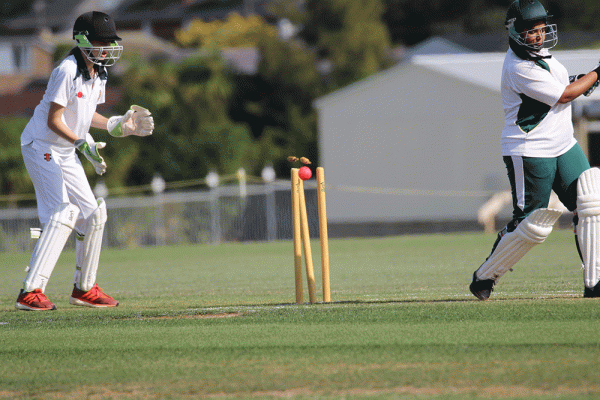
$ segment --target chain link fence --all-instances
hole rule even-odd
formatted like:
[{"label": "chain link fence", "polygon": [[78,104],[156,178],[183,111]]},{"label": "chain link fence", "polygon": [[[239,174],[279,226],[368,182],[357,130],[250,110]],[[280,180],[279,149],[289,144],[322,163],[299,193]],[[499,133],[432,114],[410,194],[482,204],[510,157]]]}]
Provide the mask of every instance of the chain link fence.
[{"label": "chain link fence", "polygon": [[[205,191],[165,192],[155,194],[126,197],[105,197],[109,218],[105,226],[103,247],[128,248],[164,245],[254,241],[270,241],[292,238],[291,187],[289,181],[277,181],[272,183],[243,186],[218,186]],[[30,228],[40,226],[36,208],[0,209],[0,252],[27,252],[33,249],[34,242],[30,237]],[[309,215],[309,229],[312,235],[318,235],[317,199],[314,182],[305,181],[307,210]],[[66,248],[74,248],[74,239],[70,239]]]}]

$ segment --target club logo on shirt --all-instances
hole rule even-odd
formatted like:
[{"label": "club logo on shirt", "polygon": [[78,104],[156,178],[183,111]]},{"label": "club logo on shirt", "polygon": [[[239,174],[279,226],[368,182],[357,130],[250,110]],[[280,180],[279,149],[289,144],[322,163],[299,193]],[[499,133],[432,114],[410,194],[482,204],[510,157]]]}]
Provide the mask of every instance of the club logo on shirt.
[{"label": "club logo on shirt", "polygon": [[84,98],[84,95],[81,91],[77,93],[77,97],[81,99],[82,98]]},{"label": "club logo on shirt", "polygon": [[45,153],[44,156],[44,160],[48,162],[51,161],[52,157],[51,159],[51,154],[49,153]]}]

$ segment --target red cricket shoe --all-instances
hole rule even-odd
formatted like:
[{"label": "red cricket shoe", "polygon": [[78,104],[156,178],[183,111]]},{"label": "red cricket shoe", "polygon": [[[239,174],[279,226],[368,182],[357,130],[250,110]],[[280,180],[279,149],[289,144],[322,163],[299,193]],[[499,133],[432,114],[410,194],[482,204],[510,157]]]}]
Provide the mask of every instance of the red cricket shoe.
[{"label": "red cricket shoe", "polygon": [[30,292],[25,292],[22,288],[16,302],[15,305],[16,309],[31,311],[44,311],[55,310],[56,306],[50,301],[42,291],[42,290],[38,288]]},{"label": "red cricket shoe", "polygon": [[89,291],[85,292],[79,289],[75,285],[71,296],[69,302],[74,305],[93,307],[101,308],[102,307],[116,307],[119,303],[110,296],[105,293],[96,283]]}]

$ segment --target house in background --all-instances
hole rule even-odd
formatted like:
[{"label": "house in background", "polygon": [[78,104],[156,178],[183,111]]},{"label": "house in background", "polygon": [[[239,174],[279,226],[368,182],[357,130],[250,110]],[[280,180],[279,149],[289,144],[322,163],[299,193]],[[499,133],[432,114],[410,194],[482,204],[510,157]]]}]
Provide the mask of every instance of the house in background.
[{"label": "house in background", "polygon": [[[327,197],[328,217],[331,225],[364,226],[364,222],[374,222],[372,234],[380,230],[399,230],[414,221],[427,221],[432,224],[447,223],[455,228],[477,226],[477,210],[496,192],[509,189],[499,143],[504,120],[500,95],[500,79],[505,52],[479,53],[417,55],[385,71],[318,99],[314,104],[317,109],[321,165],[325,168],[328,188]],[[600,146],[591,149],[594,135],[593,122],[580,117],[594,114],[600,91],[595,91],[592,96],[579,98],[574,105],[578,139],[586,152],[600,155]],[[597,51],[555,51],[555,55],[572,74],[587,72],[598,66]],[[590,159],[600,165],[600,160]]]},{"label": "house in background", "polygon": [[[226,17],[229,12],[250,13],[264,13],[265,0],[254,0],[214,2],[199,1],[171,2],[136,0],[105,0],[101,2],[86,0],[64,0],[50,4],[47,0],[27,0],[4,6],[9,12],[0,19],[0,115],[17,115],[30,116],[43,95],[47,81],[54,67],[53,56],[56,46],[64,44],[73,44],[72,27],[77,15],[90,10],[97,10],[109,13],[114,17],[127,56],[136,55],[150,62],[159,59],[179,60],[199,51],[193,49],[181,49],[166,38],[174,38],[174,32],[188,21],[197,18],[211,19]],[[254,74],[260,59],[257,49],[223,49],[222,58],[243,74]],[[98,108],[98,112],[109,112],[118,102],[122,94],[121,88],[111,87],[105,103]],[[125,67],[125,63],[117,63],[109,72],[114,75],[120,75]]]},{"label": "house in background", "polygon": [[206,20],[225,19],[230,13],[235,12],[241,15],[259,15],[274,22],[268,10],[269,0],[222,0],[218,1],[192,0],[173,2],[158,0],[123,0],[112,14],[118,31],[120,32],[133,30],[144,31],[166,40],[173,40],[175,36],[175,31],[184,28],[190,21],[200,18]]},{"label": "house in background", "polygon": [[40,80],[48,79],[53,68],[53,55],[56,43],[54,39],[55,35],[72,27],[77,16],[89,7],[108,7],[118,0],[106,0],[102,2],[98,2],[83,0],[64,0],[52,2],[45,0],[10,0],[3,3],[3,13],[0,19],[0,71],[0,96],[10,94],[16,95],[20,93],[33,83]]},{"label": "house in background", "polygon": [[54,47],[52,43],[46,40],[43,35],[5,38],[0,37],[0,80],[0,96],[4,94],[17,92],[31,82],[40,79],[48,78],[53,67],[53,63],[52,59]]}]

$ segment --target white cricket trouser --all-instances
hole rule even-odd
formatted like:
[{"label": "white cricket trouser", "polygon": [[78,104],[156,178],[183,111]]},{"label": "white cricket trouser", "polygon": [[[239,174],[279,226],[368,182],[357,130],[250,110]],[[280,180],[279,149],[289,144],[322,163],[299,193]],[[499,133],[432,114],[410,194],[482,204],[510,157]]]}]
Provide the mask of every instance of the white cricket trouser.
[{"label": "white cricket trouser", "polygon": [[88,181],[81,163],[75,152],[71,151],[65,153],[40,146],[35,146],[35,142],[21,147],[26,168],[32,180],[35,189],[39,221],[43,227],[47,224],[51,215],[61,203],[69,202],[79,209],[79,216],[74,229],[81,234],[87,232],[88,219],[99,206]]}]

